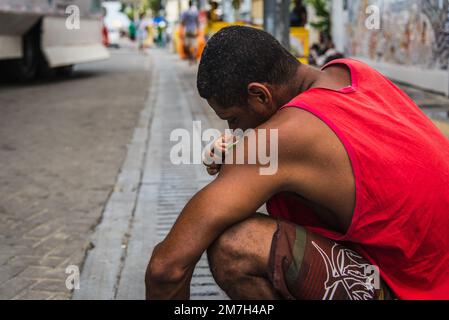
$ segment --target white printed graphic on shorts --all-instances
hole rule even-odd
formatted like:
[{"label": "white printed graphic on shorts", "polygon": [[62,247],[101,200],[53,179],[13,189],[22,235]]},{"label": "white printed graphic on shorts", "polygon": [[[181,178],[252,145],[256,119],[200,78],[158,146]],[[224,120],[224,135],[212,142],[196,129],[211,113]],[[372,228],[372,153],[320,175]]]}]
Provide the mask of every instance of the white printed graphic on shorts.
[{"label": "white printed graphic on shorts", "polygon": [[327,271],[327,279],[324,284],[325,293],[322,300],[332,300],[336,291],[342,287],[346,292],[350,300],[370,300],[374,298],[375,292],[375,288],[373,285],[373,278],[376,274],[367,274],[367,270],[372,270],[372,265],[365,263],[363,258],[354,251],[346,248],[338,244],[334,244],[331,250],[331,257],[328,256],[325,251],[312,241],[313,246],[317,249],[324,260]]}]

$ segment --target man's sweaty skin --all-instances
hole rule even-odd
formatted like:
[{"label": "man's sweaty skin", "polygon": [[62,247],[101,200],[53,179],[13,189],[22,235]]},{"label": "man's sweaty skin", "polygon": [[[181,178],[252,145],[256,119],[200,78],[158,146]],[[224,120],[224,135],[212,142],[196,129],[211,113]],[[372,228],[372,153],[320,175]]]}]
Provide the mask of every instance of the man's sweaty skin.
[{"label": "man's sweaty skin", "polygon": [[[259,175],[260,165],[223,165],[217,178],[193,197],[183,210],[166,239],[156,246],[148,266],[146,276],[146,295],[148,299],[189,299],[190,282],[194,268],[200,257],[214,242],[221,234],[236,224],[249,218],[273,195],[283,191],[292,192],[318,208],[317,213],[319,219],[333,230],[344,233],[350,226],[355,204],[355,184],[350,162],[343,145],[330,128],[310,113],[300,110],[286,109],[276,112],[283,105],[300,93],[314,87],[338,89],[351,84],[349,69],[336,65],[321,71],[308,66],[300,66],[295,77],[288,88],[271,86],[268,84],[252,83],[248,85],[248,97],[249,113],[239,107],[221,108],[212,101],[208,101],[219,117],[228,121],[231,129],[241,128],[278,129],[279,141],[278,172],[271,176]],[[268,263],[268,251],[267,244],[276,229],[268,227],[270,234],[263,235],[260,264],[262,270]],[[267,290],[260,289],[259,294],[252,292],[244,297],[257,298],[276,298],[270,287],[261,274],[259,280]]]}]

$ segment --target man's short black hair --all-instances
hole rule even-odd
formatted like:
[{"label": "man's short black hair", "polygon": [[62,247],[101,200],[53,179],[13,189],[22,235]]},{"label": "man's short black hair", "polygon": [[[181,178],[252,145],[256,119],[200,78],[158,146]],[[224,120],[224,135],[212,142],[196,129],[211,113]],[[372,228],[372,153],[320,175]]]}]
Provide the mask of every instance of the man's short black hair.
[{"label": "man's short black hair", "polygon": [[247,86],[252,82],[266,83],[277,85],[287,83],[294,75],[301,63],[291,54],[272,36],[267,32],[251,27],[231,26],[222,29],[209,40],[203,52],[198,72],[197,87],[201,98],[212,99],[221,107],[242,106],[246,105],[247,99]]}]

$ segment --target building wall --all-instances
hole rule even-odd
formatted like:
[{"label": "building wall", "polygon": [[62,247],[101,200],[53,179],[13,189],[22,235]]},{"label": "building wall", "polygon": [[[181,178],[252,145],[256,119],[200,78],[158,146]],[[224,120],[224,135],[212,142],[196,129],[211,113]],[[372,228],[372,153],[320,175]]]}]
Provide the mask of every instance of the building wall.
[{"label": "building wall", "polygon": [[[394,79],[449,95],[449,1],[443,0],[335,0],[332,7],[333,29],[333,36],[337,49],[343,51],[346,55],[356,57],[367,62]],[[370,30],[364,25],[368,16],[366,9],[369,5],[377,5],[380,9],[380,16],[381,22],[379,30]]]}]

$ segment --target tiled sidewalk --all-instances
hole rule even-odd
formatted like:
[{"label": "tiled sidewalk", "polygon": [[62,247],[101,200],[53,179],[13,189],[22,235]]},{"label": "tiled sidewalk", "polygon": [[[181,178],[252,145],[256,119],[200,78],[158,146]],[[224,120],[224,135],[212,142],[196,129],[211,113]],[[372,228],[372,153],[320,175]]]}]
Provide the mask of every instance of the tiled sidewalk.
[{"label": "tiled sidewalk", "polygon": [[[144,275],[147,263],[154,246],[165,237],[185,204],[197,191],[211,180],[202,165],[176,166],[170,162],[170,150],[174,143],[170,141],[170,134],[174,129],[183,128],[194,134],[201,134],[198,128],[192,129],[193,121],[201,121],[202,129],[211,128],[224,129],[223,124],[197,96],[193,82],[195,78],[194,68],[163,50],[150,50],[150,54],[153,62],[152,79],[149,97],[132,141],[129,147],[128,157],[118,179],[117,185],[105,210],[102,221],[97,228],[92,241],[95,247],[89,252],[81,275],[80,290],[75,290],[74,299],[144,299]],[[197,266],[192,280],[191,291],[191,299],[216,299],[225,297],[212,278],[204,256]]]}]

